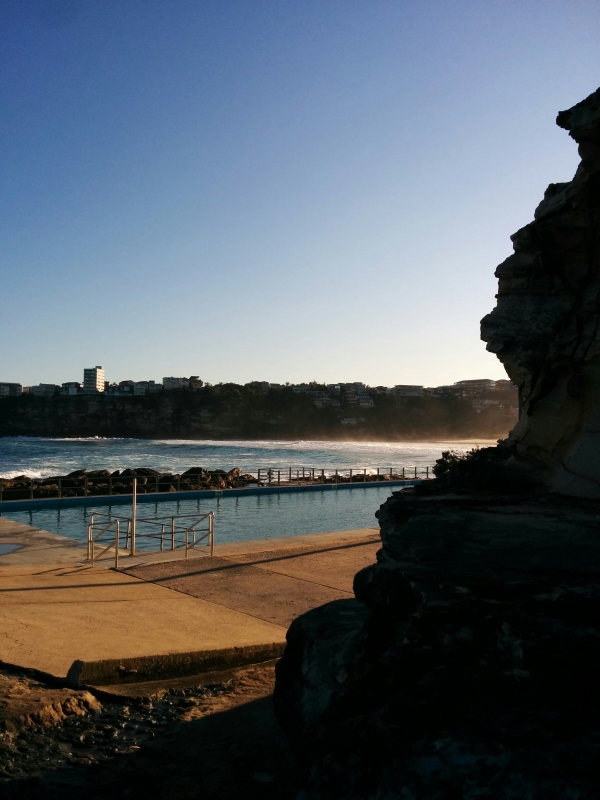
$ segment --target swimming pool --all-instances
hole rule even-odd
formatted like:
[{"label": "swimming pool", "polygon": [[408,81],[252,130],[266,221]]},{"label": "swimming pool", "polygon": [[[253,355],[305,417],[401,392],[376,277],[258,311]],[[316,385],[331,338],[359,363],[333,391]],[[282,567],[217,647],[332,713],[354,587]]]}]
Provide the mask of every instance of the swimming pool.
[{"label": "swimming pool", "polygon": [[[275,492],[232,497],[182,499],[175,501],[147,502],[138,506],[138,517],[149,518],[215,512],[215,544],[227,543],[369,527],[376,527],[378,523],[374,515],[379,506],[391,495],[392,487],[365,487],[355,486],[350,489],[291,492]],[[121,504],[111,506],[96,505],[91,500],[88,505],[65,508],[44,508],[20,511],[2,511],[1,516],[85,543],[87,539],[87,526],[94,511],[121,516],[129,516],[129,506]],[[140,538],[138,550],[150,546]]]}]

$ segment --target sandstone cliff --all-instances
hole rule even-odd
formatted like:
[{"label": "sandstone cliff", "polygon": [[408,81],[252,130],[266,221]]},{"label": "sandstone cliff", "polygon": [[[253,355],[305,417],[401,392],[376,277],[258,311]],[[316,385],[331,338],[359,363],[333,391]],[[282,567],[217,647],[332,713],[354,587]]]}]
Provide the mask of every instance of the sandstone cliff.
[{"label": "sandstone cliff", "polygon": [[562,493],[587,497],[600,497],[600,94],[599,90],[583,101],[558,115],[557,124],[566,129],[579,145],[581,162],[571,183],[550,184],[535,214],[535,220],[511,236],[515,252],[495,270],[499,285],[497,306],[482,322],[482,335],[489,351],[496,353],[520,391],[520,421],[508,439],[516,464],[534,469],[546,484]]},{"label": "sandstone cliff", "polygon": [[483,336],[520,386],[521,419],[506,443],[449,467],[444,478],[394,494],[378,511],[382,543],[376,563],[355,575],[355,599],[336,601],[307,613],[291,623],[285,654],[277,667],[276,712],[305,770],[302,800],[553,800],[598,799],[600,715],[596,673],[600,659],[600,310],[600,90],[557,119],[580,144],[582,163],[572,183],[551,186],[532,223],[513,236],[516,253],[497,269],[500,282],[497,308],[481,322]]}]

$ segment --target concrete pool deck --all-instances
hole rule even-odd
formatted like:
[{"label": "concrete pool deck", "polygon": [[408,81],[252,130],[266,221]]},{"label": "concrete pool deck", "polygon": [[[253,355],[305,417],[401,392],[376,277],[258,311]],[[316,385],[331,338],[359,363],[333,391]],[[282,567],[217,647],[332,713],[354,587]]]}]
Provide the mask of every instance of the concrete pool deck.
[{"label": "concrete pool deck", "polygon": [[[0,519],[0,617],[3,635],[0,641],[0,661],[27,669],[76,685],[93,685],[166,678],[276,658],[282,653],[287,628],[294,616],[330,600],[352,597],[352,578],[359,569],[373,562],[381,541],[375,528],[215,546],[215,557],[198,554],[185,560],[166,553],[121,560],[119,572],[101,565],[92,567],[85,562],[85,549],[59,536],[5,519]],[[17,545],[18,549],[2,554],[2,550]]]}]

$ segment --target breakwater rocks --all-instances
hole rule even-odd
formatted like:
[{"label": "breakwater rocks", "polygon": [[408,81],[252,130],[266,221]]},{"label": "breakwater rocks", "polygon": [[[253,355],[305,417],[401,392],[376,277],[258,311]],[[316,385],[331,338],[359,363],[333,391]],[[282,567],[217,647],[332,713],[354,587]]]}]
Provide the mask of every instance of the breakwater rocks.
[{"label": "breakwater rocks", "polygon": [[192,491],[243,487],[256,482],[256,477],[250,474],[242,474],[238,467],[227,471],[219,469],[209,471],[199,467],[194,467],[180,474],[159,471],[149,468],[126,469],[119,471],[80,469],[63,476],[55,476],[39,479],[23,475],[8,479],[0,479],[3,500],[17,500],[35,498],[98,496],[132,494],[133,480],[136,477],[136,490],[139,494],[163,492]]},{"label": "breakwater rocks", "polygon": [[25,475],[9,478],[0,478],[0,500],[15,500],[96,496],[131,495],[135,477],[137,494],[233,489],[255,486],[278,486],[353,483],[363,483],[411,478],[412,474],[395,473],[389,474],[346,471],[326,474],[323,470],[304,469],[279,471],[272,469],[265,469],[251,473],[242,473],[241,468],[206,470],[200,467],[193,467],[182,473],[160,472],[150,468],[126,469],[119,471],[80,469],[63,476],[36,478]]},{"label": "breakwater rocks", "polygon": [[535,219],[512,236],[514,253],[495,270],[499,281],[496,309],[482,320],[481,329],[488,350],[498,355],[511,379],[518,385],[520,397],[520,419],[509,438],[514,464],[534,471],[546,485],[563,493],[586,497],[600,497],[600,429],[598,425],[598,409],[600,401],[600,307],[597,300],[600,295],[600,89],[585,100],[557,116],[557,124],[568,131],[579,146],[581,162],[572,181],[550,185],[535,213]]}]

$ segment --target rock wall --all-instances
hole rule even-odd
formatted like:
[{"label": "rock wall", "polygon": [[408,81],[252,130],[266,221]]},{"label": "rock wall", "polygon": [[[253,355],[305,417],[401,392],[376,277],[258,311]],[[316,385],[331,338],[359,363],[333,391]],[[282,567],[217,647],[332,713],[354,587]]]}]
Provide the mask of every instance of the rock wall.
[{"label": "rock wall", "polygon": [[514,464],[535,470],[546,484],[561,493],[586,497],[600,497],[600,89],[579,104],[558,114],[557,124],[568,131],[579,146],[581,162],[571,183],[550,184],[535,214],[535,220],[511,236],[515,252],[495,270],[499,283],[496,308],[481,322],[482,339],[487,342],[487,349],[497,355],[520,390],[520,418],[507,443],[512,449]]},{"label": "rock wall", "polygon": [[497,308],[482,321],[482,335],[520,387],[521,418],[506,443],[454,464],[443,478],[395,494],[378,511],[382,542],[376,563],[355,575],[354,597],[315,609],[292,622],[284,655],[277,667],[275,710],[305,769],[302,800],[516,800],[598,799],[598,744],[600,740],[600,702],[596,686],[600,649],[600,284],[600,90],[569,111],[559,114],[558,121],[579,142],[582,162],[572,183],[550,187],[533,223],[514,235],[515,254],[497,269],[500,285]]},{"label": "rock wall", "polygon": [[600,506],[573,499],[440,495],[423,496],[414,491],[397,492],[378,512],[383,546],[376,564],[357,573],[354,584],[356,600],[335,601],[295,619],[288,632],[286,652],[277,667],[276,713],[306,770],[302,800],[482,800],[597,798],[600,701],[595,687],[599,660],[600,540],[596,521]]}]

